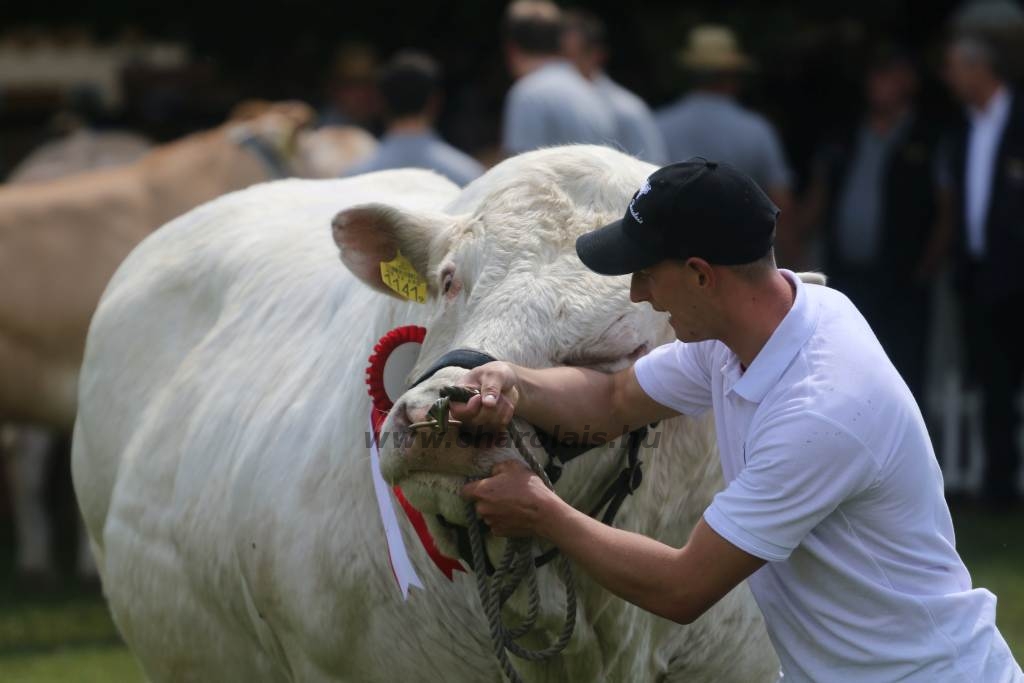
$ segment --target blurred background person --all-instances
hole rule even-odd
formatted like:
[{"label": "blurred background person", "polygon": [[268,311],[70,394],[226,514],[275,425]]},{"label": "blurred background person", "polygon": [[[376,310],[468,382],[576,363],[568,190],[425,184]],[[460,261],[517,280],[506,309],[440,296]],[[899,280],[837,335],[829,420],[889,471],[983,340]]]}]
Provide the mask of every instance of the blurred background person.
[{"label": "blurred background person", "polygon": [[375,80],[378,64],[376,51],[368,45],[358,42],[349,42],[341,45],[336,51],[329,70],[326,88],[326,101],[319,113],[319,124],[324,125],[353,125],[361,127],[375,134],[380,134],[381,103]]},{"label": "blurred background person", "polygon": [[647,104],[639,97],[610,78],[604,70],[608,57],[605,24],[595,15],[585,10],[571,9],[564,13],[565,24],[562,39],[563,53],[594,86],[615,118],[616,128],[615,141],[623,151],[660,166],[667,163],[667,152],[664,141]]},{"label": "blurred background person", "polygon": [[512,155],[541,147],[571,143],[609,144],[616,136],[615,120],[609,107],[595,89],[561,53],[563,18],[560,9],[552,3],[544,0],[518,0],[507,7],[502,26],[506,64],[515,81],[505,98],[502,131],[502,146],[505,154]]},{"label": "blurred background person", "polygon": [[753,60],[741,50],[731,28],[717,25],[700,25],[690,31],[686,48],[680,54],[679,62],[692,78],[693,89],[674,103],[656,111],[655,118],[667,146],[669,163],[697,156],[728,163],[751,175],[780,210],[776,248],[780,265],[788,265],[797,258],[790,231],[792,207],[792,178],[779,137],[771,123],[760,115],[744,108],[737,100],[742,87],[743,77],[754,70]]},{"label": "blurred background person", "polygon": [[823,246],[823,267],[830,285],[846,293],[861,311],[919,402],[923,406],[927,336],[930,319],[931,292],[950,236],[948,201],[943,203],[937,189],[937,131],[932,118],[915,110],[918,81],[917,68],[908,53],[892,45],[877,46],[869,59],[863,83],[864,111],[860,121],[823,145],[812,172],[803,221],[818,228]]},{"label": "blurred background person", "polygon": [[956,263],[956,281],[962,304],[969,377],[981,393],[984,448],[986,459],[983,480],[983,498],[1000,509],[1019,502],[1016,484],[1020,457],[1017,439],[1021,420],[1015,404],[1024,379],[1024,356],[1017,326],[1024,307],[1024,186],[1024,104],[1004,76],[1000,59],[992,44],[980,37],[968,34],[954,37],[946,52],[946,78],[953,95],[964,105],[964,117],[953,133],[949,172],[955,208],[954,252]]},{"label": "blurred background person", "polygon": [[424,53],[408,50],[397,53],[378,75],[377,86],[383,102],[386,130],[375,153],[366,160],[351,167],[345,175],[354,175],[379,170],[410,167],[430,169],[441,173],[460,186],[464,186],[483,173],[484,169],[478,162],[441,139],[434,126],[442,106],[441,79],[440,68],[434,60]]}]

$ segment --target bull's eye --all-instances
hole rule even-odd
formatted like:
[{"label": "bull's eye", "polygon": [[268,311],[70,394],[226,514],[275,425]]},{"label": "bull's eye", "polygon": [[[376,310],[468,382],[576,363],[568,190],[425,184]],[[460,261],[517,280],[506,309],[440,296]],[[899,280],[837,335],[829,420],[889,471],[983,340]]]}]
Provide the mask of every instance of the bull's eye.
[{"label": "bull's eye", "polygon": [[453,273],[449,272],[444,274],[443,279],[442,289],[444,294],[447,295],[452,288],[454,281]]}]

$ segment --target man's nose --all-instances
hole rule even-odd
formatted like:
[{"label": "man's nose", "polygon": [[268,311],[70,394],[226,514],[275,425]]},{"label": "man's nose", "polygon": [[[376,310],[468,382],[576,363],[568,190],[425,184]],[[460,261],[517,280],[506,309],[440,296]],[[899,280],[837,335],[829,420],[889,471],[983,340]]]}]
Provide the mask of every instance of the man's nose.
[{"label": "man's nose", "polygon": [[649,299],[645,288],[635,273],[631,278],[630,291],[630,300],[634,303],[640,303]]}]

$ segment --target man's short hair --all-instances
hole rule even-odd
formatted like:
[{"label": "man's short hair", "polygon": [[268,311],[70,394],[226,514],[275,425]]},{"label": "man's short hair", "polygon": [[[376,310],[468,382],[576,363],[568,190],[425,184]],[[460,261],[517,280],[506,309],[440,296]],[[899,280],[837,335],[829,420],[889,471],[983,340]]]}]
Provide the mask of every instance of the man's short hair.
[{"label": "man's short hair", "polygon": [[567,9],[563,14],[563,31],[574,31],[579,34],[585,47],[591,50],[606,48],[606,28],[604,22],[596,15],[584,9]]},{"label": "man's short hair", "polygon": [[426,110],[431,97],[439,90],[441,74],[438,64],[426,54],[410,50],[405,50],[396,54],[378,74],[378,86],[388,114],[392,118],[422,114]]},{"label": "man's short hair", "polygon": [[551,55],[560,53],[563,22],[561,10],[554,4],[545,0],[517,0],[508,6],[502,24],[502,35],[504,39],[526,53],[536,55]]},{"label": "man's short hair", "polygon": [[776,271],[777,267],[775,256],[774,247],[771,247],[765,254],[756,260],[745,264],[741,264],[730,266],[724,266],[731,270],[744,280],[755,282]]}]

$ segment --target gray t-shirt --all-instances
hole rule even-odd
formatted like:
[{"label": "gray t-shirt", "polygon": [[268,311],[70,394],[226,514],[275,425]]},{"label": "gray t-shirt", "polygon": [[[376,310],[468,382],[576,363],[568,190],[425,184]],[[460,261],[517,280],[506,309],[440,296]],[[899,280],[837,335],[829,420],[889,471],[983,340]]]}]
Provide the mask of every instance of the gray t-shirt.
[{"label": "gray t-shirt", "polygon": [[484,167],[475,160],[442,140],[434,131],[418,133],[388,133],[382,138],[376,151],[371,157],[348,169],[344,175],[351,176],[381,170],[401,168],[424,168],[439,172],[460,186],[464,186],[484,172]]},{"label": "gray t-shirt", "polygon": [[748,174],[766,191],[791,187],[791,177],[778,136],[770,123],[763,117],[742,107],[729,97],[707,92],[695,92],[656,112],[655,118],[667,145],[670,161],[675,162],[698,156],[731,164]]},{"label": "gray t-shirt", "polygon": [[592,81],[594,86],[610,108],[615,118],[616,128],[615,141],[622,150],[641,159],[660,166],[667,162],[668,156],[665,143],[649,108],[641,98],[614,81],[602,72]]},{"label": "gray t-shirt", "polygon": [[584,78],[570,62],[556,58],[519,79],[509,91],[505,100],[502,139],[502,145],[506,152],[516,154],[542,147],[573,143],[612,144],[616,137],[615,121],[610,109],[591,83]]},{"label": "gray t-shirt", "polygon": [[874,265],[881,245],[882,199],[885,165],[894,144],[902,135],[907,125],[905,121],[885,133],[881,134],[867,126],[862,127],[858,136],[852,160],[840,193],[837,214],[837,233],[839,254],[843,262],[849,265],[864,266]]}]

